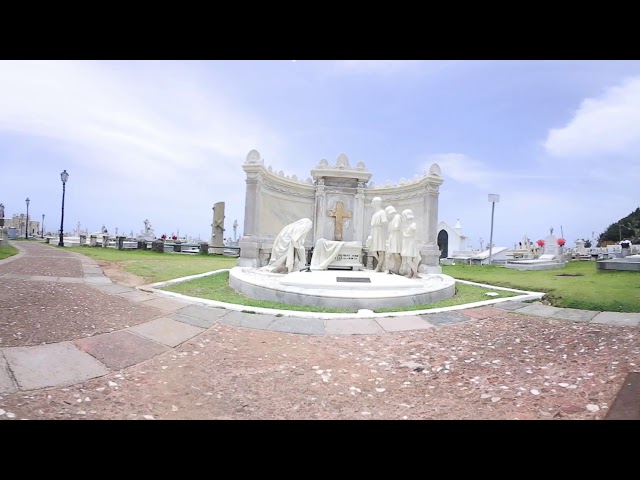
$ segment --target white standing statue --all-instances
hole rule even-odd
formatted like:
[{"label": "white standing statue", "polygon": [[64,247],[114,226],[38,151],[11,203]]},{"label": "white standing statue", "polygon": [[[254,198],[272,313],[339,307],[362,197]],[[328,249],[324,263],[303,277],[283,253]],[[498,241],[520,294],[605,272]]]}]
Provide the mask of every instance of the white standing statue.
[{"label": "white standing statue", "polygon": [[414,214],[410,209],[406,209],[402,213],[403,224],[402,229],[402,247],[401,251],[402,261],[401,274],[409,278],[418,278],[418,263],[420,258],[420,254],[416,239],[416,235],[417,229]]},{"label": "white standing statue", "polygon": [[306,265],[306,259],[304,243],[306,235],[310,230],[312,226],[312,221],[306,217],[284,227],[274,241],[269,264],[261,269],[275,273],[290,273],[295,270],[302,270]]},{"label": "white standing statue", "polygon": [[379,197],[373,197],[371,204],[376,210],[371,219],[371,238],[372,236],[370,251],[377,260],[377,264],[376,271],[379,272],[383,271],[387,236],[387,231],[386,227],[387,223],[387,218],[385,210],[381,207],[382,199]]},{"label": "white standing statue", "polygon": [[399,274],[401,263],[402,239],[402,217],[393,206],[387,206],[385,210],[388,221],[388,238],[386,242],[385,254],[386,268],[391,273]]}]

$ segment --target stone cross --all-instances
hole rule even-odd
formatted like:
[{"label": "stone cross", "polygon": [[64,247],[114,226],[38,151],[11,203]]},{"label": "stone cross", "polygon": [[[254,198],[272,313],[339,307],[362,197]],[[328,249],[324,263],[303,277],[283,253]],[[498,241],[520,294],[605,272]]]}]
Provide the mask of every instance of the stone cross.
[{"label": "stone cross", "polygon": [[337,201],[335,209],[327,211],[327,215],[335,218],[335,226],[334,241],[342,241],[343,237],[343,221],[347,218],[351,218],[351,212],[344,210],[344,203],[341,201]]},{"label": "stone cross", "polygon": [[234,236],[234,241],[237,241],[237,230],[238,224],[237,219],[235,219],[233,224]]}]

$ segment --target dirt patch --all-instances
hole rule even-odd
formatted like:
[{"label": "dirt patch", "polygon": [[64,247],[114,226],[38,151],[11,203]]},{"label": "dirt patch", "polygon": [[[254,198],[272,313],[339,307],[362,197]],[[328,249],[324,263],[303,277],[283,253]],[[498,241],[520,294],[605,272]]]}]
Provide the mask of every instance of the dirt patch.
[{"label": "dirt patch", "polygon": [[558,274],[554,276],[561,277],[577,277],[584,276],[584,274]]},{"label": "dirt patch", "polygon": [[115,283],[120,285],[132,287],[144,285],[148,282],[145,277],[137,276],[128,272],[121,268],[117,262],[97,261],[97,262],[102,269],[105,275]]}]

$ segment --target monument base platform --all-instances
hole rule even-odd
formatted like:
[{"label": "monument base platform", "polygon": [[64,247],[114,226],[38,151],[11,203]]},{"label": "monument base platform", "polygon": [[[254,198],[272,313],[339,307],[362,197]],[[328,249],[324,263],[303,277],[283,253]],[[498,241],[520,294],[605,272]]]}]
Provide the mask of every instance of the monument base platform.
[{"label": "monument base platform", "polygon": [[232,288],[253,299],[268,300],[295,305],[340,308],[350,310],[391,308],[427,304],[451,297],[455,294],[455,278],[442,274],[422,275],[416,279],[410,279],[402,276],[368,270],[361,271],[330,270],[293,272],[289,274],[276,274],[251,268],[235,267],[230,270],[229,280]]},{"label": "monument base platform", "polygon": [[506,268],[515,269],[523,271],[549,270],[560,269],[565,268],[566,264],[565,262],[552,262],[536,260],[521,260],[519,261],[507,262],[504,266]]},{"label": "monument base platform", "polygon": [[605,260],[598,260],[596,263],[597,270],[610,270],[629,271],[633,271],[640,272],[640,255],[635,255],[622,258]]}]

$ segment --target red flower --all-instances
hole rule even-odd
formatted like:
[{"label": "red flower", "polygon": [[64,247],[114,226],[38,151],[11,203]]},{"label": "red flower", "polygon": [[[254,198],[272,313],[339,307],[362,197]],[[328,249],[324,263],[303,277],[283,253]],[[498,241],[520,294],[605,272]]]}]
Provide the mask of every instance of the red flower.
[{"label": "red flower", "polygon": [[163,240],[166,239],[167,235],[166,237],[166,234],[163,234],[161,237]]},{"label": "red flower", "polygon": [[172,238],[173,240],[177,240],[177,236],[174,235]]},{"label": "red flower", "polygon": [[539,247],[543,247],[545,244],[544,240],[540,239],[538,240],[536,241],[538,242],[536,242]]},{"label": "red flower", "polygon": [[566,240],[562,238],[558,238],[557,240],[557,244],[560,246],[561,246],[565,245],[566,241]]}]

